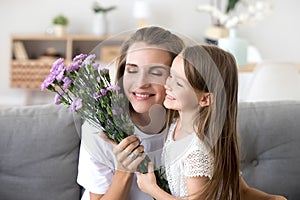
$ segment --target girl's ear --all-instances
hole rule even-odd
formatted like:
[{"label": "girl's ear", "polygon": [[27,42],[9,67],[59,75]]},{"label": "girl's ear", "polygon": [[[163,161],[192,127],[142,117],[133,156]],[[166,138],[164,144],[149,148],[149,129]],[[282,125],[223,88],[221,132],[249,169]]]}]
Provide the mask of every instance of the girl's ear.
[{"label": "girl's ear", "polygon": [[212,104],[212,94],[210,93],[206,93],[202,94],[200,99],[199,102],[200,107],[204,107],[209,106]]}]

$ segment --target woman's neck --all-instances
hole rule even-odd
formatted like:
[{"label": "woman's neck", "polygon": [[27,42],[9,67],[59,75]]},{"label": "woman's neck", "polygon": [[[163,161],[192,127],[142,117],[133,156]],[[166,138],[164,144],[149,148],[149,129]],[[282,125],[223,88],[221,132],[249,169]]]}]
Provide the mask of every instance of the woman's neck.
[{"label": "woman's neck", "polygon": [[131,117],[133,122],[140,130],[146,134],[156,134],[161,132],[165,126],[166,122],[166,111],[164,107],[163,106],[155,105],[154,107],[153,105],[149,111],[150,112],[142,113],[131,112]]}]

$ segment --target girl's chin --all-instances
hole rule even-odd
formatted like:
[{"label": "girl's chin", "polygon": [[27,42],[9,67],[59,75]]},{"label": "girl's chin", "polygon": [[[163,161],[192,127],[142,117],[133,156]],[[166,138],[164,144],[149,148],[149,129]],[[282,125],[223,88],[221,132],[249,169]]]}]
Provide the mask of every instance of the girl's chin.
[{"label": "girl's chin", "polygon": [[163,104],[167,109],[174,109],[174,107],[173,102],[167,99],[165,99],[165,102],[164,100]]}]

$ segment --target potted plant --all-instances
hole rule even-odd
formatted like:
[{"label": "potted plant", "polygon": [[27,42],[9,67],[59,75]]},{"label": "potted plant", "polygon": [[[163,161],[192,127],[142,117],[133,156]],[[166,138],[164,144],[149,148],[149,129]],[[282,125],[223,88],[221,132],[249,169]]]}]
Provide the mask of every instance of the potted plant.
[{"label": "potted plant", "polygon": [[66,27],[69,23],[69,22],[68,18],[63,15],[58,15],[54,17],[52,22],[54,26],[54,31],[55,35],[60,36],[64,35],[66,31],[65,32],[66,28]]},{"label": "potted plant", "polygon": [[222,0],[213,0],[210,4],[206,5],[199,5],[197,8],[198,11],[205,12],[209,13],[211,16],[213,25],[208,28],[204,36],[209,40],[206,42],[211,42],[216,43],[219,38],[228,37],[229,33],[228,29],[234,28],[238,25],[247,23],[251,23],[262,18],[264,16],[271,10],[271,5],[266,1],[262,1],[258,0],[254,1],[246,0],[225,0],[226,3],[224,8],[223,5]]},{"label": "potted plant", "polygon": [[108,24],[106,14],[111,11],[117,8],[115,7],[117,6],[113,6],[105,7],[101,6],[98,2],[94,2],[93,6],[92,7],[93,12],[94,10],[95,15],[94,24],[93,28],[94,34],[99,35],[105,35],[107,34]]}]

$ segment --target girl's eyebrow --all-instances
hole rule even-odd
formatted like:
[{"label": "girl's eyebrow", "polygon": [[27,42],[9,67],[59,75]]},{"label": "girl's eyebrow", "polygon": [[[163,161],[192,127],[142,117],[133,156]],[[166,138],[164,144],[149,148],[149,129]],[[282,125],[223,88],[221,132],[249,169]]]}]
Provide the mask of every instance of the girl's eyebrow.
[{"label": "girl's eyebrow", "polygon": [[187,83],[187,81],[181,77],[171,72],[169,73],[173,76],[175,76],[173,77],[184,82],[185,83]]}]

